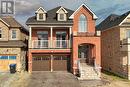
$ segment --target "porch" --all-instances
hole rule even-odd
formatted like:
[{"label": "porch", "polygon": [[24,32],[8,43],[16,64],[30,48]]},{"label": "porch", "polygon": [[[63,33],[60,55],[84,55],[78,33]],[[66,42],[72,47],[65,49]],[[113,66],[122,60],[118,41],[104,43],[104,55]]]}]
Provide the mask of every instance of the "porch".
[{"label": "porch", "polygon": [[34,49],[70,49],[71,47],[71,41],[72,31],[71,26],[31,26],[29,30],[30,30],[29,33],[30,31],[29,40],[29,48]]}]

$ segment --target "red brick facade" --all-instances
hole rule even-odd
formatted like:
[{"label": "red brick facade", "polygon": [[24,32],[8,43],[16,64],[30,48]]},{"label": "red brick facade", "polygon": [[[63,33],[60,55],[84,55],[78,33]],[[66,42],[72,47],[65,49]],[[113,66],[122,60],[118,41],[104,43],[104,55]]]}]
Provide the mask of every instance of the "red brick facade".
[{"label": "red brick facade", "polygon": [[[87,44],[93,44],[94,46],[93,50],[94,50],[93,56],[94,56],[96,60],[96,65],[97,63],[100,67],[101,63],[101,57],[100,53],[101,55],[100,51],[101,53],[100,46],[100,37],[94,36],[96,35],[95,32],[95,20],[93,18],[92,13],[89,13],[91,12],[86,9],[87,8],[81,7],[83,8],[79,8],[81,9],[77,12],[76,13],[74,16],[74,21],[73,19],[74,23],[72,31],[73,29],[73,33],[76,33],[77,33],[77,35],[75,35],[73,34],[73,48],[72,46],[73,52],[72,51],[73,57],[73,69],[74,71],[72,72],[76,72],[75,71],[78,67],[77,68],[77,63],[75,62],[77,62],[79,58],[78,57],[78,50],[77,52],[78,48],[78,45],[86,43]],[[86,16],[88,23],[88,27],[87,25],[88,31],[88,35],[85,35],[81,34],[84,36],[78,35],[78,23],[79,19],[79,18],[81,14],[84,14]],[[93,35],[91,36],[89,36],[89,33]]]},{"label": "red brick facade", "polygon": [[[100,37],[96,36],[95,29],[95,18],[94,20],[93,15],[86,7],[82,6],[74,15],[73,22],[72,31],[69,31],[69,28],[65,27],[67,28],[63,27],[66,29],[56,29],[58,30],[54,29],[53,32],[53,38],[51,39],[55,40],[55,30],[62,31],[66,31],[67,33],[67,39],[70,39],[70,32],[72,32],[71,39],[72,37],[72,40],[70,44],[72,45],[71,48],[67,49],[43,49],[45,50],[39,49],[30,49],[29,47],[29,55],[28,59],[29,63],[28,65],[29,69],[29,72],[32,72],[32,56],[34,53],[45,54],[57,54],[55,53],[62,54],[66,54],[70,55],[71,65],[70,63],[71,72],[73,72],[73,74],[76,74],[76,71],[78,68],[77,62],[79,58],[78,57],[78,46],[82,44],[88,44],[93,45],[92,51],[92,55],[91,56],[95,58],[95,63],[100,66],[101,62],[100,64],[101,59],[100,50]],[[79,18],[81,14],[84,14],[86,16],[87,20],[87,29],[88,29],[86,33],[78,33],[78,24]],[[35,28],[35,29],[34,31],[32,27],[32,40],[37,40],[36,31],[41,30]],[[49,29],[45,29],[49,32],[51,32],[50,31]],[[50,40],[50,33],[49,34],[48,37]]]}]

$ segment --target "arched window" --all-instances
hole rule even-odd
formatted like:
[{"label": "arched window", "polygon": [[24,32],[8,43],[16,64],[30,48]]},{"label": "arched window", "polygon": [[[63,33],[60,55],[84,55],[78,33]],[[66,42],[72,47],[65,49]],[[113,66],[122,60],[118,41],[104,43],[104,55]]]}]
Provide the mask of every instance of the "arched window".
[{"label": "arched window", "polygon": [[79,30],[77,31],[82,32],[87,32],[87,21],[86,16],[82,14],[80,17],[79,22]]}]

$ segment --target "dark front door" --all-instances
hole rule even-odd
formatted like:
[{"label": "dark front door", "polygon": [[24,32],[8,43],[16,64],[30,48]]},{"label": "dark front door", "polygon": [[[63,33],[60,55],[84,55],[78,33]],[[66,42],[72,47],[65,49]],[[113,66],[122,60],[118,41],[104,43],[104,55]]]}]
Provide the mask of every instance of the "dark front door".
[{"label": "dark front door", "polygon": [[50,71],[51,69],[51,65],[50,67],[51,63],[50,65],[51,61],[49,60],[51,60],[50,56],[33,56],[32,69],[32,71]]},{"label": "dark front door", "polygon": [[79,54],[78,55],[80,59],[81,63],[88,63],[89,61],[89,53],[90,49],[89,51],[89,45],[83,45],[79,46],[79,53],[78,51]]}]

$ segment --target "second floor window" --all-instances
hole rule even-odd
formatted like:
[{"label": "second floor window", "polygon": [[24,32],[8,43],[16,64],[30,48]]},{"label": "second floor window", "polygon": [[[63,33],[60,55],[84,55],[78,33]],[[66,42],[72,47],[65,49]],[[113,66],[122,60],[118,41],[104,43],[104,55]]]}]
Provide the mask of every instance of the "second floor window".
[{"label": "second floor window", "polygon": [[46,31],[37,31],[38,40],[48,40],[48,32]]},{"label": "second floor window", "polygon": [[2,29],[0,29],[0,40],[2,37]]},{"label": "second floor window", "polygon": [[130,30],[127,30],[126,33],[126,37],[129,38],[130,38]]},{"label": "second floor window", "polygon": [[82,14],[79,19],[79,28],[78,32],[87,32],[87,21],[86,16]]},{"label": "second floor window", "polygon": [[12,30],[12,31],[11,35],[12,34],[11,38],[14,39],[16,39],[16,30]]}]

